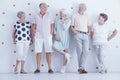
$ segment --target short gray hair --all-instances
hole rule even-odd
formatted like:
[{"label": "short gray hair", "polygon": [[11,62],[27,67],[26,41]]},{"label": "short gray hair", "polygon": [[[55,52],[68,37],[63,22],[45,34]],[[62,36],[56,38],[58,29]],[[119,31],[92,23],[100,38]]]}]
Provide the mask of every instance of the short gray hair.
[{"label": "short gray hair", "polygon": [[20,18],[21,18],[22,15],[25,15],[25,12],[21,11],[20,10],[17,14],[17,17]]},{"label": "short gray hair", "polygon": [[48,5],[44,2],[43,2],[39,4],[39,8],[40,7],[44,4]]},{"label": "short gray hair", "polygon": [[86,11],[87,8],[85,3],[80,3],[79,6],[81,6],[85,8]]}]

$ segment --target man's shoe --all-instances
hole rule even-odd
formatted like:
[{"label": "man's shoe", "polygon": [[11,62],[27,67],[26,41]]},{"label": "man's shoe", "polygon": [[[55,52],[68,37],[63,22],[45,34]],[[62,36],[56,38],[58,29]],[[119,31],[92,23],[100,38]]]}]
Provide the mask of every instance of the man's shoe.
[{"label": "man's shoe", "polygon": [[53,71],[54,70],[50,69],[49,68],[48,73],[53,73]]},{"label": "man's shoe", "polygon": [[33,72],[36,73],[40,73],[40,70],[37,69]]},{"label": "man's shoe", "polygon": [[78,71],[80,74],[84,74],[89,73],[84,69],[78,69]]}]

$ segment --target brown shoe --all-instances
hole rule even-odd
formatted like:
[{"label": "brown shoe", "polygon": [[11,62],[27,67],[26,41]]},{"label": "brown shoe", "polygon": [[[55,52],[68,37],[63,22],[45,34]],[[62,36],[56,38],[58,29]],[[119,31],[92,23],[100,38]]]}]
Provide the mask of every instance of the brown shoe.
[{"label": "brown shoe", "polygon": [[79,74],[84,74],[89,73],[84,69],[78,69]]},{"label": "brown shoe", "polygon": [[89,73],[84,69],[83,69],[83,73]]}]

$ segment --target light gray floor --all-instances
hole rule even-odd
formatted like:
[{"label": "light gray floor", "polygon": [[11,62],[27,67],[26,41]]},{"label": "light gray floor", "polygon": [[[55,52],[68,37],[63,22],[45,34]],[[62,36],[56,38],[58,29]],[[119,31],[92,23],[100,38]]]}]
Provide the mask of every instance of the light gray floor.
[{"label": "light gray floor", "polygon": [[7,73],[1,73],[0,76],[0,80],[120,80],[120,73],[116,72],[112,73],[103,74],[95,73],[91,73],[85,74],[71,73],[63,73],[65,74],[57,73],[52,74],[44,73],[36,74],[32,73],[24,74],[15,74],[11,73],[5,74]]}]

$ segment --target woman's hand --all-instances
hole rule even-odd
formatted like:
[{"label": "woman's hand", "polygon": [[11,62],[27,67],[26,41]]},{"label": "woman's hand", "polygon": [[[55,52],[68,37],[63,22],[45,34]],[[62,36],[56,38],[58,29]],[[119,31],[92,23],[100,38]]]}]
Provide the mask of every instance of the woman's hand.
[{"label": "woman's hand", "polygon": [[32,45],[33,44],[33,40],[32,42],[31,40],[29,45]]},{"label": "woman's hand", "polygon": [[17,41],[13,40],[13,44],[16,44],[16,42]]},{"label": "woman's hand", "polygon": [[60,39],[58,35],[54,35],[55,40],[60,41]]}]

